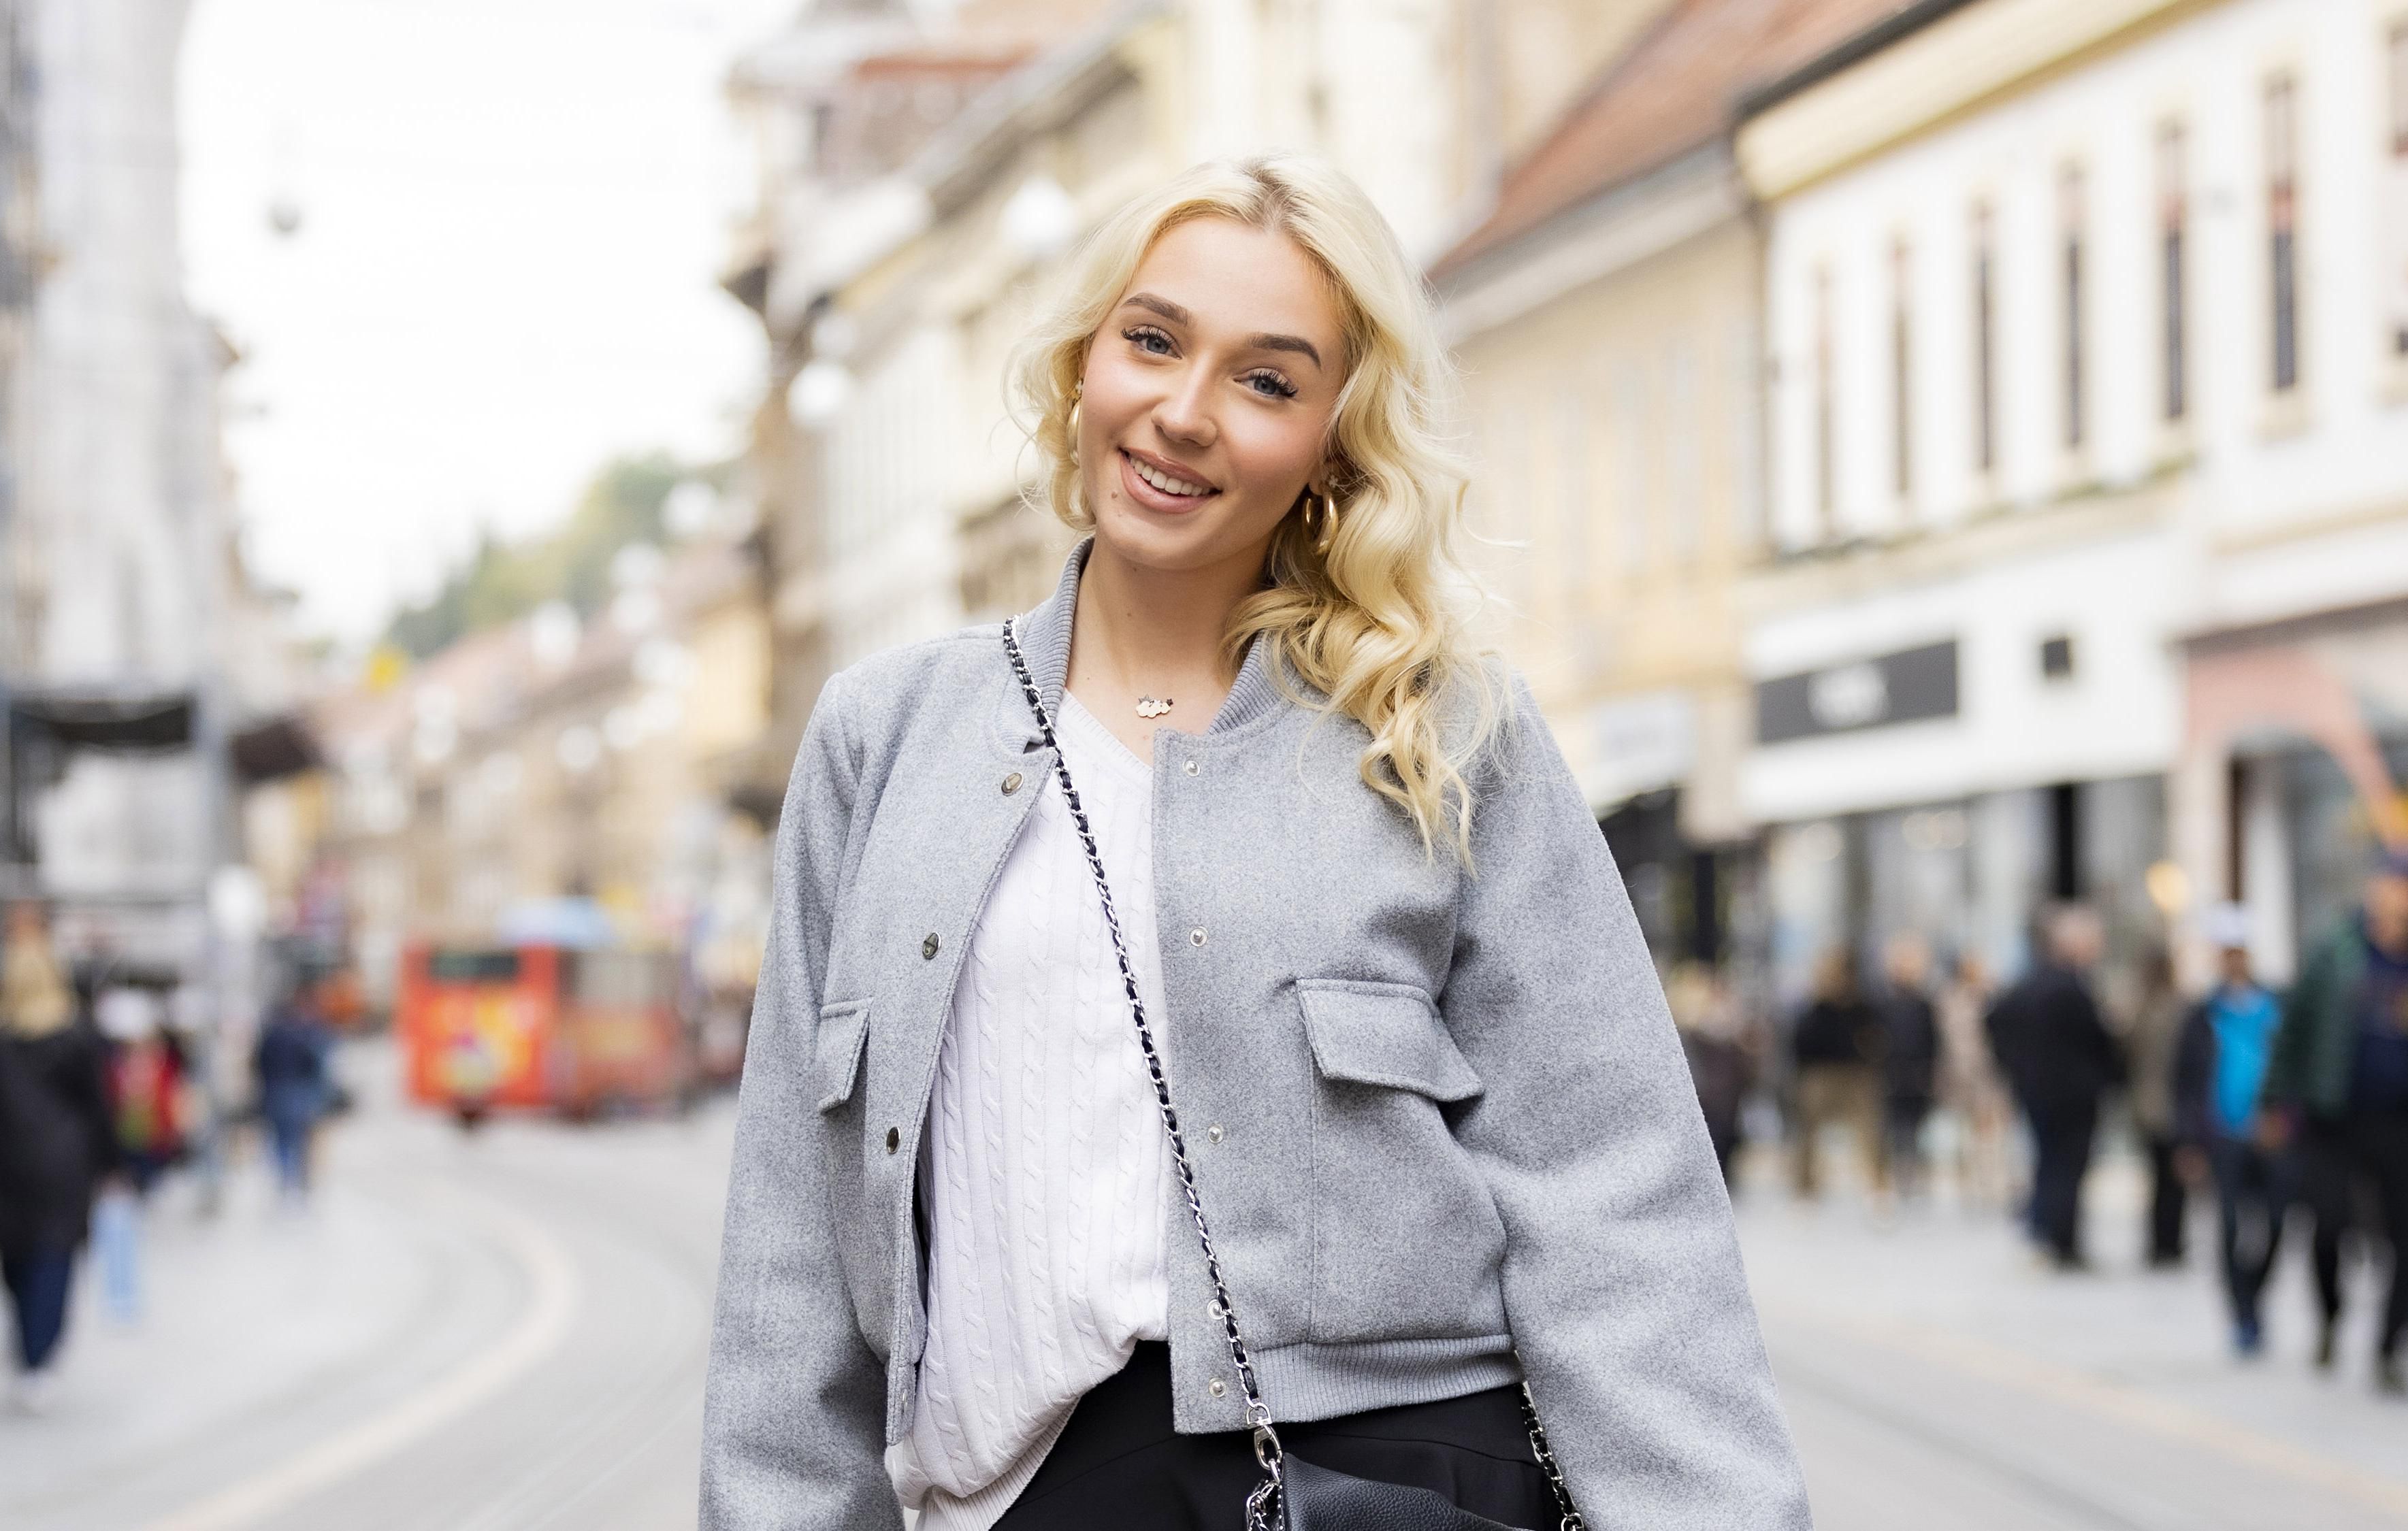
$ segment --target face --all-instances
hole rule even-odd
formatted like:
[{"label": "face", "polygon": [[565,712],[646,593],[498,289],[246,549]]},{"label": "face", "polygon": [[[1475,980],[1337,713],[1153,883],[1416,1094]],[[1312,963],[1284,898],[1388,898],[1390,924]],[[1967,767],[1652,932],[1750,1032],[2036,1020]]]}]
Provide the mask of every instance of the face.
[{"label": "face", "polygon": [[1180,224],[1158,238],[1088,346],[1077,447],[1087,504],[1094,508],[1098,544],[1137,565],[1167,571],[1195,570],[1249,559],[1258,565],[1274,531],[1308,484],[1326,488],[1327,436],[1343,379],[1340,317],[1318,271],[1289,237],[1214,217]]},{"label": "face", "polygon": [[2251,975],[2249,957],[2246,950],[2242,948],[2224,948],[2219,954],[2219,971],[2224,981],[2230,985],[2239,986],[2249,983]]}]

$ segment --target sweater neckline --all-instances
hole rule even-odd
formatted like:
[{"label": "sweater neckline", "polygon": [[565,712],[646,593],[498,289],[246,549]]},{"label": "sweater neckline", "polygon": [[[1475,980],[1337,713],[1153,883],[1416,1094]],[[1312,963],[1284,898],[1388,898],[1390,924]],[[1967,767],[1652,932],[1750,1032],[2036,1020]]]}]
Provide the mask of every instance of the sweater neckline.
[{"label": "sweater neckline", "polygon": [[1065,688],[1057,715],[1065,731],[1074,736],[1085,753],[1101,767],[1129,778],[1134,784],[1150,785],[1153,768],[1072,694]]}]

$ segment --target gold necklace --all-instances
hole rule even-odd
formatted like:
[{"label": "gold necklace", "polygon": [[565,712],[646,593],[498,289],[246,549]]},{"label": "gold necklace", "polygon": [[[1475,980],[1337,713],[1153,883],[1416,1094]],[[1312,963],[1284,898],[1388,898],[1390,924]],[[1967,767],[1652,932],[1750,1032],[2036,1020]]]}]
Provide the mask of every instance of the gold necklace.
[{"label": "gold necklace", "polygon": [[1143,695],[1137,701],[1135,710],[1140,718],[1153,719],[1168,714],[1173,708],[1173,700],[1168,697],[1157,699],[1150,695]]}]

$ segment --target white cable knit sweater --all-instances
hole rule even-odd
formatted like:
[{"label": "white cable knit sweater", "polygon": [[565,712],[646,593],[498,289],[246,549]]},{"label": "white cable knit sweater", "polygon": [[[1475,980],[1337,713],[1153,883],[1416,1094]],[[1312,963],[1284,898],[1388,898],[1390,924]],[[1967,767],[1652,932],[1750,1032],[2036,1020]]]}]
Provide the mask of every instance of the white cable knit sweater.
[{"label": "white cable knit sweater", "polygon": [[[888,1470],[902,1503],[921,1510],[920,1531],[988,1531],[1035,1474],[1082,1395],[1123,1367],[1138,1340],[1168,1338],[1164,1246],[1169,1168],[1159,1121],[1088,864],[1051,773],[970,941],[936,1078],[919,1192],[929,1225],[928,1325],[912,1429],[888,1452]],[[1150,1014],[1162,1012],[1152,870],[1152,771],[1066,692],[1059,711],[1059,741],[1097,839],[1136,975]]]}]

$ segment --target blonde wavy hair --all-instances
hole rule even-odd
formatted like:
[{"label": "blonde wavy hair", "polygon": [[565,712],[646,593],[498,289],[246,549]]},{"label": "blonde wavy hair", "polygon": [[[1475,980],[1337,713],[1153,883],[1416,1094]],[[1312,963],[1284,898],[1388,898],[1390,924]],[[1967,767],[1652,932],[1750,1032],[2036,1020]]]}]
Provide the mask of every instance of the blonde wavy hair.
[{"label": "blonde wavy hair", "polygon": [[1305,493],[1273,534],[1262,589],[1237,606],[1223,644],[1231,665],[1256,637],[1268,645],[1269,675],[1297,700],[1355,719],[1371,736],[1358,763],[1362,781],[1409,813],[1428,851],[1442,837],[1468,865],[1475,797],[1469,766],[1497,728],[1495,680],[1469,634],[1479,588],[1459,554],[1466,473],[1444,427],[1455,403],[1456,374],[1439,336],[1427,290],[1382,215],[1351,178],[1319,158],[1281,153],[1200,164],[1122,209],[1089,236],[1009,365],[1011,412],[1044,462],[1031,497],[1076,531],[1093,530],[1072,438],[1071,411],[1090,345],[1157,238],[1187,221],[1219,217],[1291,238],[1326,280],[1344,338],[1344,378],[1328,436],[1335,530],[1324,553],[1304,523]]}]

